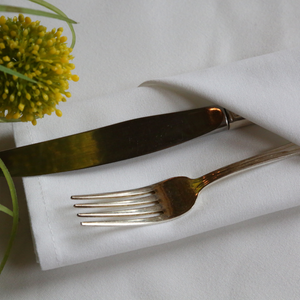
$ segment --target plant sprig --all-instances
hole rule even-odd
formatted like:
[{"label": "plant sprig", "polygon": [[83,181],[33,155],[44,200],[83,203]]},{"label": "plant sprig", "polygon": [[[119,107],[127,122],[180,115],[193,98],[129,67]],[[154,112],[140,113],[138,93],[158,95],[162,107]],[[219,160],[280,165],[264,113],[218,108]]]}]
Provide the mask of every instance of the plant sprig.
[{"label": "plant sprig", "polygon": [[[48,9],[51,10],[57,14],[63,17],[67,18],[67,15],[64,13],[59,9],[53,5],[43,0],[27,0],[29,1],[40,5],[43,6]],[[72,43],[70,47],[70,48],[74,48],[76,41],[76,36],[74,28],[72,24],[72,22],[66,21],[67,22],[72,34]],[[77,24],[77,22],[74,23]]]},{"label": "plant sprig", "polygon": [[12,216],[13,219],[11,232],[7,247],[4,254],[3,258],[0,264],[0,275],[8,259],[16,234],[18,226],[19,216],[19,210],[17,196],[15,186],[8,170],[2,160],[0,158],[0,168],[2,171],[8,184],[12,201],[12,203],[13,209],[11,210],[8,208],[2,205],[0,205],[0,211],[9,215]]},{"label": "plant sprig", "polygon": [[[32,9],[16,6],[0,5],[0,11],[5,12],[12,12],[25,13],[33,15],[41,16],[46,17],[58,19],[66,22],[71,30],[72,38],[72,42],[70,48],[74,48],[76,41],[76,36],[73,24],[77,24],[77,22],[73,20],[68,18],[66,14],[61,11],[60,9],[49,3],[43,0],[27,0],[33,3],[40,5],[56,13],[51,13],[39,10]],[[36,83],[37,82],[24,75],[16,71],[0,65],[0,71],[12,75],[19,77],[30,82]]]}]

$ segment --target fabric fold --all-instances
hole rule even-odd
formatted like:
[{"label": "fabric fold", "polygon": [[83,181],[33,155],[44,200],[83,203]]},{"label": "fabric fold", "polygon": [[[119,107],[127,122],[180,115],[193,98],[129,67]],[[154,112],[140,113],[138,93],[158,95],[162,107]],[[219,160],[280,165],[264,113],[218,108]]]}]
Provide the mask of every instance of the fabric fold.
[{"label": "fabric fold", "polygon": [[157,225],[126,228],[86,228],[79,225],[79,219],[76,215],[79,211],[72,207],[74,203],[70,199],[70,195],[106,192],[142,187],[170,177],[179,176],[197,177],[218,168],[290,141],[300,144],[298,117],[300,88],[299,87],[299,50],[287,50],[205,70],[146,82],[137,88],[95,99],[86,102],[84,111],[80,102],[68,103],[68,110],[60,121],[47,119],[40,122],[38,130],[30,125],[15,124],[15,138],[18,146],[50,139],[115,123],[133,118],[194,108],[211,103],[225,107],[249,119],[257,125],[201,137],[176,147],[141,157],[85,170],[28,178],[23,178],[38,258],[42,268],[46,270],[148,247],[173,241],[270,213],[300,205],[300,188],[298,182],[298,169],[300,161],[298,157],[293,158],[243,173],[221,181],[204,190],[200,195],[193,209],[181,218]]},{"label": "fabric fold", "polygon": [[300,49],[291,49],[277,52],[239,61],[226,65],[161,79],[144,82],[141,86],[146,86],[153,87],[157,86],[169,89],[179,93],[192,95],[195,97],[206,98],[215,103],[239,114],[249,120],[295,143],[300,144],[300,135],[296,128],[299,127],[299,116],[297,112],[299,105],[299,87],[298,85],[300,74],[299,66],[300,62]]}]

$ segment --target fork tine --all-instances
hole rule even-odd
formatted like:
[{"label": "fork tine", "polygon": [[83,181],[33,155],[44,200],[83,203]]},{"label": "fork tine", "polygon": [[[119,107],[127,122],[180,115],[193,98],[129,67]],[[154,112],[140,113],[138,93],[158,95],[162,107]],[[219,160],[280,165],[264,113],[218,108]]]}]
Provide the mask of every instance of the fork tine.
[{"label": "fork tine", "polygon": [[94,194],[88,195],[75,195],[71,196],[71,199],[76,200],[91,200],[110,199],[122,198],[131,197],[135,197],[142,196],[148,194],[152,194],[154,190],[150,187],[145,187],[143,188],[135,189],[124,191],[109,193]]},{"label": "fork tine", "polygon": [[[84,203],[74,204],[74,207],[79,208],[99,208],[110,207],[129,206],[146,205],[154,202],[158,200],[157,195],[153,194],[148,196],[130,199],[131,200],[105,201],[98,202],[92,203]],[[105,199],[103,198],[103,200],[107,200]]]},{"label": "fork tine", "polygon": [[76,215],[79,217],[118,217],[137,216],[141,216],[151,214],[156,214],[160,212],[162,213],[162,207],[160,204],[156,204],[151,206],[133,209],[120,210],[108,211],[97,212],[89,213],[80,213]]},{"label": "fork tine", "polygon": [[158,216],[153,217],[141,218],[134,219],[112,220],[92,221],[87,221],[79,223],[83,226],[98,227],[104,227],[125,226],[137,226],[155,224],[159,224],[159,222],[163,221],[168,219],[163,213]]}]

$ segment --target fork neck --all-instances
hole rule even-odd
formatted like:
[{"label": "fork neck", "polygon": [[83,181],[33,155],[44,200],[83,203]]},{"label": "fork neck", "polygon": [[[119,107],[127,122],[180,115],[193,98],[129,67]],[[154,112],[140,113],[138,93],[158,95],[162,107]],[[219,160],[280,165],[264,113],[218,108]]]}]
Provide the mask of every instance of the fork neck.
[{"label": "fork neck", "polygon": [[194,180],[194,184],[198,187],[199,191],[209,184],[215,181],[223,178],[237,173],[247,169],[253,168],[257,166],[273,162],[295,155],[300,154],[300,147],[291,143],[290,143],[283,146],[270,150],[259,155],[254,156],[240,161],[221,168],[207,174],[201,177]]}]

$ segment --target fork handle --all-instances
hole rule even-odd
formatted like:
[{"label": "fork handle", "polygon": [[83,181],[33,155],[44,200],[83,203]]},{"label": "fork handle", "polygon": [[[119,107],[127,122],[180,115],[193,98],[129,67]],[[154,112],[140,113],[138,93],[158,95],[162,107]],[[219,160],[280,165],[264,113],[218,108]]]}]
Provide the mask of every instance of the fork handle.
[{"label": "fork handle", "polygon": [[289,143],[285,145],[268,151],[263,153],[243,160],[229,165],[207,174],[200,178],[203,180],[204,187],[205,186],[212,182],[217,180],[237,173],[247,169],[253,168],[259,165],[263,165],[284,159],[295,155],[300,154],[300,147],[292,143]]}]

